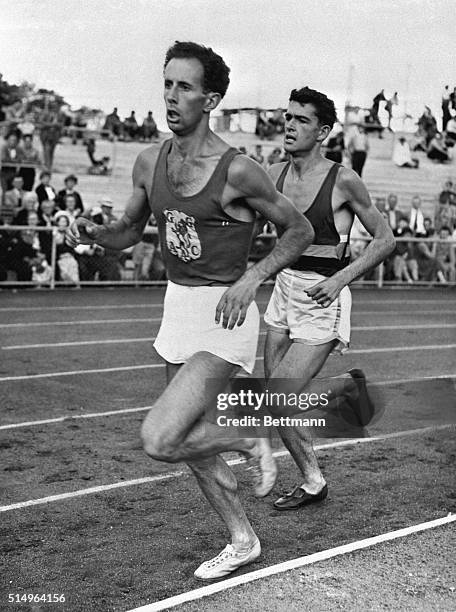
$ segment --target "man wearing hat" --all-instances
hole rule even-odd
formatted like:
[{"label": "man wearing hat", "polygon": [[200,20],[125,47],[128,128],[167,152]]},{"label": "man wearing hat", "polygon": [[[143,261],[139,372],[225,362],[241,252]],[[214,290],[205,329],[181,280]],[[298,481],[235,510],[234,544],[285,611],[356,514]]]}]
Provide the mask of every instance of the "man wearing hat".
[{"label": "man wearing hat", "polygon": [[99,206],[101,207],[101,211],[103,216],[103,224],[106,225],[118,219],[113,213],[113,200],[109,196],[103,195],[98,202]]},{"label": "man wearing hat", "polygon": [[75,192],[75,187],[78,181],[77,177],[73,174],[69,174],[64,180],[65,188],[59,191],[57,195],[56,202],[60,209],[64,210],[65,206],[65,195],[74,195],[76,202],[76,209],[82,213],[84,209],[82,199],[80,194],[76,190]]}]

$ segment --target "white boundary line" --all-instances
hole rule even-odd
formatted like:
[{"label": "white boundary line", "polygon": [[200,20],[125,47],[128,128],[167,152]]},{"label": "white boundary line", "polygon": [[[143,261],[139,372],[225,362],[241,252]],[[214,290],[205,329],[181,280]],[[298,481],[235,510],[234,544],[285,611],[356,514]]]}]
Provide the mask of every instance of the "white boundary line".
[{"label": "white boundary line", "polygon": [[[163,317],[155,317],[151,318],[135,318],[84,320],[62,321],[50,321],[19,323],[12,323],[0,324],[0,329],[10,329],[53,326],[92,325],[97,324],[109,324],[114,323],[118,324],[125,323],[133,323],[160,322]],[[353,317],[356,317],[357,315],[368,316],[380,314],[385,316],[398,315],[410,316],[409,312],[403,310],[397,311],[374,310],[370,311],[359,311],[353,310]],[[455,309],[448,310],[436,309],[435,310],[414,312],[413,316],[448,315],[455,315]]]},{"label": "white boundary line", "polygon": [[[191,472],[178,471],[165,474],[97,486],[74,491],[16,503],[4,506],[0,506],[0,512],[5,512],[37,505],[42,505],[48,503],[92,494],[114,489],[149,483],[178,477]],[[315,446],[315,450],[320,450],[381,441],[393,438],[402,437],[454,428],[456,424],[443,424],[445,425],[432,426],[411,430],[406,430],[382,435],[369,438],[359,438],[339,441]],[[245,459],[234,459],[227,461],[228,465],[236,465],[244,463]],[[274,452],[274,457],[289,456],[288,450]]]},{"label": "white boundary line", "polygon": [[[122,366],[110,368],[104,368],[56,372],[36,374],[0,377],[0,383],[5,382],[9,382],[25,380],[49,378],[76,375],[81,375],[97,373],[104,373],[135,370],[157,368],[164,368],[166,364],[161,363],[157,364],[147,364],[131,366]],[[434,350],[444,350],[456,348],[456,344],[441,345],[438,344],[434,345],[422,345],[408,346],[361,349],[350,349],[350,355],[357,354],[362,354],[411,351]],[[265,360],[263,356],[256,357],[256,362]]]},{"label": "white boundary line", "polygon": [[[135,309],[143,309],[159,307],[163,307],[163,297],[159,303],[133,303],[105,305],[81,306],[55,306],[49,307],[45,306],[17,307],[1,307],[0,312],[35,312],[44,311],[48,312],[55,311],[67,311],[102,310]],[[366,305],[389,304],[447,304],[451,305],[452,301],[449,299],[441,299],[431,300],[433,299],[400,300],[396,299],[392,300],[360,300],[356,299],[356,304]],[[262,305],[266,305],[269,301],[256,300],[257,304]]]},{"label": "white boundary line", "polygon": [[[83,414],[69,415],[58,417],[34,421],[21,422],[3,425],[0,426],[0,431],[25,427],[57,423],[68,422],[80,419],[85,419],[109,416],[113,416],[149,410],[153,406],[146,406],[142,407],[135,407],[108,411]],[[371,380],[370,384],[377,386],[386,386],[398,384],[417,383],[426,382],[436,380],[449,380],[456,379],[456,373],[454,374],[447,374],[414,378],[393,379],[381,381]]]},{"label": "white boundary line", "polygon": [[263,578],[306,566],[373,546],[427,530],[452,523],[456,520],[456,514],[449,515],[430,521],[410,526],[397,530],[388,532],[340,546],[266,567],[259,570],[212,584],[153,603],[129,610],[128,612],[158,612],[169,609],[184,603],[197,600],[219,592]]},{"label": "white boundary line", "polygon": [[[119,339],[93,340],[66,342],[62,342],[35,344],[10,345],[2,346],[2,350],[15,350],[24,349],[47,348],[56,348],[71,347],[93,345],[106,345],[111,344],[134,343],[151,342],[155,340],[155,337],[144,337],[140,338],[127,338]],[[422,325],[418,324],[367,326],[352,326],[351,331],[364,331],[395,330],[418,329],[421,330],[425,329],[451,329],[456,328],[456,323],[442,324],[436,323]],[[265,336],[267,331],[260,331],[259,336]]]}]

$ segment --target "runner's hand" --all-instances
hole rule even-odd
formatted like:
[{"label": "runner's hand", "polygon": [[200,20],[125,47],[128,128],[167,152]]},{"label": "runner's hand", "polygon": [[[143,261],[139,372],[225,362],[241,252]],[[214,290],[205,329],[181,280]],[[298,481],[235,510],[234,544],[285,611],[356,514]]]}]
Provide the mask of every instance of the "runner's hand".
[{"label": "runner's hand", "polygon": [[321,306],[325,308],[329,306],[337,298],[344,286],[344,284],[334,276],[326,279],[309,288],[305,293],[314,300]]},{"label": "runner's hand", "polygon": [[226,290],[222,296],[216,308],[215,321],[218,325],[222,321],[223,328],[233,329],[236,324],[239,326],[245,321],[247,310],[254,298],[259,285],[250,281],[244,279],[240,279],[231,287]]},{"label": "runner's hand", "polygon": [[94,244],[97,240],[100,226],[83,217],[80,217],[72,222],[70,226],[66,231],[65,239],[67,244],[73,248],[80,244]]}]

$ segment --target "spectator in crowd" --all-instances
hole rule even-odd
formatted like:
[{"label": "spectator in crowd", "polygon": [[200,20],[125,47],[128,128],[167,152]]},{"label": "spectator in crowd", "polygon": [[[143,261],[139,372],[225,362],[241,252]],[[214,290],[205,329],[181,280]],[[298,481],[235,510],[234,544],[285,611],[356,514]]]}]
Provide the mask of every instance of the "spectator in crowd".
[{"label": "spectator in crowd", "polygon": [[456,116],[454,117],[450,117],[446,125],[445,138],[445,144],[450,148],[455,146],[456,142]]},{"label": "spectator in crowd", "polygon": [[391,129],[391,122],[393,114],[393,106],[398,105],[398,92],[395,92],[391,98],[387,99],[385,105],[385,109],[388,115],[388,123],[387,127],[390,131]]},{"label": "spectator in crowd", "polygon": [[65,212],[72,222],[81,214],[80,209],[77,208],[77,201],[74,193],[67,193],[63,199],[63,203],[61,208],[61,212]]},{"label": "spectator in crowd", "polygon": [[419,279],[428,282],[438,281],[444,283],[446,282],[443,272],[429,245],[424,242],[415,242],[413,245],[414,248],[413,253],[418,265],[418,269]]},{"label": "spectator in crowd", "polygon": [[39,119],[40,123],[40,139],[43,147],[44,165],[48,171],[52,170],[55,151],[57,145],[61,137],[63,128],[63,118],[55,105],[51,104],[48,111],[42,112]]},{"label": "spectator in crowd", "polygon": [[454,188],[453,182],[451,180],[447,180],[444,184],[443,189],[440,193],[439,196],[439,203],[442,204],[449,202],[452,197],[452,196],[456,196],[456,192]]},{"label": "spectator in crowd", "polygon": [[109,131],[111,139],[114,137],[119,137],[123,136],[123,125],[121,120],[119,116],[117,107],[113,108],[113,112],[106,116],[105,123],[103,129]]},{"label": "spectator in crowd", "polygon": [[149,111],[147,117],[143,120],[142,129],[143,137],[146,141],[157,140],[159,136],[157,125],[153,117],[152,111]]},{"label": "spectator in crowd", "polygon": [[386,98],[384,94],[384,89],[382,89],[373,99],[373,103],[371,108],[370,115],[373,123],[380,123],[379,116],[378,116],[380,104],[380,102],[385,101],[386,101]]},{"label": "spectator in crowd", "polygon": [[[21,206],[18,210],[13,220],[13,225],[28,225],[29,214],[31,211],[36,212],[38,211],[38,198],[35,192],[27,191],[23,193]],[[37,216],[37,225],[39,220]]]},{"label": "spectator in crowd", "polygon": [[394,146],[392,159],[395,164],[400,167],[409,168],[419,168],[419,160],[415,158],[412,158],[411,154],[410,147],[405,137],[400,137]]},{"label": "spectator in crowd", "polygon": [[45,200],[39,204],[38,211],[39,225],[50,229],[46,232],[40,232],[40,241],[41,249],[45,255],[48,262],[51,263],[52,253],[52,233],[50,230],[54,225],[55,201]]},{"label": "spectator in crowd", "polygon": [[36,173],[36,168],[42,164],[39,152],[33,145],[33,135],[26,135],[23,137],[22,162],[29,166],[21,166],[19,173],[24,179],[24,189],[27,191],[32,191],[34,186]]},{"label": "spectator in crowd", "polygon": [[424,228],[425,230],[424,235],[427,239],[431,237],[435,234],[435,230],[432,223],[432,219],[429,217],[425,217],[424,220]]},{"label": "spectator in crowd", "polygon": [[436,210],[435,215],[435,226],[438,232],[444,226],[449,226],[452,232],[456,227],[456,195],[450,195],[449,199],[443,204],[439,204]]},{"label": "spectator in crowd", "polygon": [[110,156],[104,156],[100,159],[96,159],[95,156],[96,143],[95,138],[87,138],[86,143],[87,152],[92,165],[88,171],[89,174],[100,175],[106,175],[111,173],[108,166],[110,160]]},{"label": "spectator in crowd", "polygon": [[386,208],[385,208],[387,215],[386,214],[387,220],[393,232],[397,229],[399,223],[399,219],[403,216],[397,209],[398,199],[396,194],[390,193],[387,197]]},{"label": "spectator in crowd", "polygon": [[40,251],[37,251],[35,257],[31,260],[30,265],[32,275],[31,276],[31,280],[39,287],[48,285],[51,283],[52,275],[52,269],[44,254]]},{"label": "spectator in crowd", "polygon": [[[40,250],[40,245],[38,232],[28,229],[24,229],[12,238],[9,254],[9,268],[16,273],[17,281],[32,281],[32,267],[35,263],[36,258]],[[27,225],[36,226],[38,222],[37,212],[30,211]]]},{"label": "spectator in crowd", "polygon": [[279,163],[283,161],[281,149],[280,147],[275,147],[269,155],[267,159],[267,163],[268,167],[274,164]]},{"label": "spectator in crowd", "polygon": [[333,127],[333,131],[330,135],[326,144],[325,157],[330,160],[335,162],[341,164],[343,160],[343,152],[345,148],[344,137],[344,133],[342,128],[339,124],[335,124],[336,129],[335,131]]},{"label": "spectator in crowd", "polygon": [[414,235],[424,235],[425,231],[424,224],[424,217],[423,213],[421,209],[422,203],[420,196],[416,195],[412,197],[411,203],[411,207],[410,211],[408,215],[408,225],[412,231]]},{"label": "spectator in crowd", "polygon": [[446,85],[442,93],[442,99],[441,103],[442,111],[442,131],[445,131],[447,124],[451,117],[450,108],[450,96],[449,85]]},{"label": "spectator in crowd", "polygon": [[256,144],[254,153],[253,153],[249,156],[256,161],[261,165],[265,164],[264,163],[264,157],[262,151],[262,145],[257,145]]},{"label": "spectator in crowd", "polygon": [[[157,255],[157,250],[159,246],[158,233],[144,233],[144,234],[140,242],[135,245],[132,252],[132,259],[135,265],[134,274],[134,279],[143,281],[151,279],[152,272],[154,265],[154,260]],[[156,228],[157,225],[154,217],[151,215],[146,229]],[[156,277],[154,280],[158,280]]]},{"label": "spectator in crowd", "polygon": [[75,256],[75,252],[73,248],[66,244],[65,239],[65,233],[72,221],[70,216],[64,211],[59,211],[55,217],[56,230],[54,232],[54,237],[56,245],[57,280],[75,285],[79,287],[80,280],[79,273],[79,265]]},{"label": "spectator in crowd", "polygon": [[18,144],[18,136],[14,133],[9,133],[4,144],[1,149],[1,166],[0,177],[3,200],[6,193],[11,188],[13,179],[18,172],[18,166],[15,164],[20,164],[23,158],[23,153],[22,148]]},{"label": "spectator in crowd", "polygon": [[18,140],[21,135],[18,125],[23,121],[25,115],[24,110],[23,104],[21,100],[17,100],[17,101],[10,105],[6,109],[6,121],[8,125],[8,132],[13,133],[17,136]]},{"label": "spectator in crowd", "polygon": [[455,253],[456,247],[452,241],[451,230],[448,226],[442,226],[439,232],[439,238],[445,241],[445,243],[439,242],[434,243],[432,253],[436,260],[444,280],[440,277],[440,282],[449,281],[450,282],[454,282],[456,277],[456,262]]},{"label": "spectator in crowd", "polygon": [[51,173],[47,170],[45,170],[40,173],[39,178],[40,182],[36,188],[35,191],[38,197],[39,203],[43,202],[45,200],[55,201],[57,196],[55,189],[50,185]]},{"label": "spectator in crowd", "polygon": [[26,192],[23,190],[23,178],[17,174],[12,180],[12,188],[8,190],[4,193],[3,204],[1,210],[1,215],[4,223],[12,224],[14,218],[22,206],[22,201]]},{"label": "spectator in crowd", "polygon": [[60,209],[64,210],[65,202],[65,196],[70,195],[74,195],[76,202],[76,208],[81,214],[84,209],[81,195],[75,190],[75,186],[77,185],[78,181],[77,177],[73,174],[69,174],[64,180],[65,188],[59,191],[57,195],[56,202]]},{"label": "spectator in crowd", "polygon": [[135,115],[135,111],[131,111],[130,116],[125,119],[123,124],[124,128],[124,132],[132,141],[138,136],[139,128]]},{"label": "spectator in crowd", "polygon": [[450,157],[449,156],[448,149],[441,134],[440,133],[436,133],[429,143],[427,151],[427,157],[440,163],[444,163],[449,161]]},{"label": "spectator in crowd", "polygon": [[437,127],[437,122],[430,109],[427,105],[425,109],[418,121],[418,129],[419,133],[424,139],[425,148],[427,149],[431,141],[438,132]]},{"label": "spectator in crowd", "polygon": [[[96,245],[80,245],[74,250],[80,255],[79,259],[80,267],[80,276],[82,281],[94,280],[98,274],[98,280],[105,281],[113,280],[116,281],[120,280],[120,263],[119,252],[109,249],[105,249]],[[108,196],[103,196],[98,205],[85,212],[83,216],[87,217],[96,224],[103,225],[117,219],[112,213],[112,201]]]},{"label": "spectator in crowd", "polygon": [[17,127],[18,127],[21,137],[24,138],[27,136],[32,136],[32,140],[35,130],[35,125],[33,121],[33,113],[27,113],[21,123],[19,123]]},{"label": "spectator in crowd", "polygon": [[358,124],[353,127],[347,144],[347,148],[350,155],[353,170],[361,177],[364,165],[366,161],[369,150],[369,143],[367,134],[363,126]]},{"label": "spectator in crowd", "polygon": [[[393,256],[393,265],[394,279],[398,281],[404,280],[410,284],[418,280],[418,265],[416,260],[414,257],[414,247],[412,242],[398,241]],[[400,236],[403,238],[412,237],[413,232],[407,225],[401,229]]]}]

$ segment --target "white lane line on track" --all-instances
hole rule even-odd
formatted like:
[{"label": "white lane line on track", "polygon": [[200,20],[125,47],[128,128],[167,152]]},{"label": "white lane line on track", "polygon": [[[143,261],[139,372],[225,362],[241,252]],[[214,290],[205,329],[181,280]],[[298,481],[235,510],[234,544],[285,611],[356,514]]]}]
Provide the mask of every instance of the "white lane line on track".
[{"label": "white lane line on track", "polygon": [[159,601],[129,610],[128,612],[160,612],[188,602],[193,601],[263,578],[279,574],[360,550],[435,528],[452,523],[456,520],[456,513],[444,517],[384,533],[368,538],[294,559],[280,563],[212,584]]},{"label": "white lane line on track", "polygon": [[[160,322],[163,317],[155,317],[151,318],[133,318],[111,319],[99,319],[64,321],[21,322],[15,323],[0,324],[0,329],[12,329],[36,327],[68,326],[79,325],[86,325],[109,324],[115,323],[118,324],[143,323]],[[360,316],[383,315],[387,316],[398,315],[402,315],[410,317],[410,312],[402,310],[398,311],[388,311],[384,310],[370,311],[359,311],[353,310],[353,316],[362,315]],[[456,309],[447,310],[437,309],[435,310],[414,312],[412,316],[451,315],[456,314]]]},{"label": "white lane line on track", "polygon": [[159,307],[163,307],[163,303],[152,303],[144,304],[140,303],[138,304],[120,304],[108,305],[78,306],[57,306],[49,307],[45,306],[21,307],[1,307],[0,312],[38,312],[43,311],[47,312],[58,311],[78,311],[107,310],[130,309],[143,309]]},{"label": "white lane line on track", "polygon": [[66,321],[54,321],[36,322],[18,323],[0,324],[0,328],[7,329],[54,326],[90,325],[131,323],[141,323],[160,322],[163,317],[159,317],[155,318],[134,318],[112,319],[104,319],[96,320],[92,319],[88,320]]},{"label": "white lane line on track", "polygon": [[[25,375],[0,377],[0,383],[7,382],[48,378],[98,373],[104,373],[159,368],[164,368],[166,364],[161,363],[157,364],[148,364],[108,368],[102,368],[83,370],[78,370]],[[396,352],[411,351],[434,350],[446,350],[456,348],[456,344],[441,345],[437,344],[435,345],[422,345],[378,348],[360,349],[356,349],[350,350],[350,354],[362,354],[377,353]],[[263,356],[256,357],[256,362],[265,360]]]},{"label": "white lane line on track", "polygon": [[[151,409],[152,406],[139,407],[129,408],[100,412],[64,416],[47,419],[7,424],[0,426],[0,430],[6,430],[34,426],[66,422],[71,422],[75,420],[119,415],[144,411]],[[401,384],[426,382],[436,380],[456,380],[456,373],[452,374],[447,374],[431,376],[426,376],[418,378],[409,378],[385,380],[383,381],[371,380],[370,383],[376,386],[387,386]]]},{"label": "white lane line on track", "polygon": [[[170,473],[126,481],[97,486],[79,490],[16,503],[4,506],[0,506],[0,512],[4,512],[48,503],[98,493],[109,490],[160,481],[172,478],[176,478],[186,474],[191,475],[190,471],[178,471]],[[411,430],[406,430],[382,435],[369,438],[363,438],[346,440],[342,440],[325,444],[315,445],[315,450],[321,450],[335,448],[380,441],[401,437],[410,436],[425,433],[429,433],[447,429],[456,428],[455,424],[443,424],[445,425],[432,426]],[[227,461],[228,465],[237,465],[244,463],[245,459],[235,459]],[[275,457],[289,456],[288,451],[278,451],[273,453]]]},{"label": "white lane line on track", "polygon": [[[159,303],[138,303],[94,305],[92,306],[43,306],[21,307],[1,307],[0,312],[36,312],[43,311],[47,312],[58,311],[110,310],[127,309],[145,309],[150,308],[163,307],[163,300]],[[447,299],[399,300],[356,300],[356,304],[366,305],[389,304],[397,305],[408,304],[452,304],[452,300]],[[257,305],[266,305],[269,301],[257,300]]]},{"label": "white lane line on track", "polygon": [[[156,337],[143,337],[141,338],[111,339],[103,340],[90,340],[84,341],[62,342],[34,344],[9,345],[1,347],[4,350],[35,349],[38,348],[56,348],[71,347],[91,345],[101,345],[129,343],[153,342]],[[426,324],[422,325],[418,324],[367,326],[353,326],[351,331],[374,331],[383,330],[432,329],[449,329],[456,328],[456,323],[444,324],[437,324]],[[262,336],[266,335],[265,330],[258,334]]]}]

